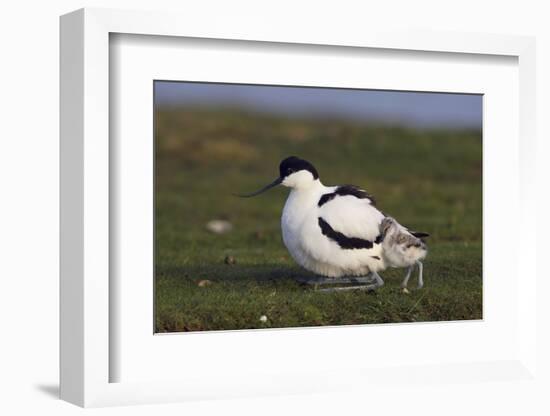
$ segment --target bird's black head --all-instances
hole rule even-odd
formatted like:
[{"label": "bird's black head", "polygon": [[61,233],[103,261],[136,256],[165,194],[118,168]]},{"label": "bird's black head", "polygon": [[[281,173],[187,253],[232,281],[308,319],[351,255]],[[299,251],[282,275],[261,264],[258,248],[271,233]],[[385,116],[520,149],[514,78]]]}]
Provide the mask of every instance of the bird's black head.
[{"label": "bird's black head", "polygon": [[280,166],[279,164],[280,178],[282,179],[293,174],[302,170],[308,171],[312,174],[314,179],[318,179],[319,177],[318,173],[315,167],[309,162],[303,159],[301,159],[295,156],[290,156],[281,161]]},{"label": "bird's black head", "polygon": [[287,187],[300,189],[308,187],[316,183],[319,176],[317,171],[311,163],[295,156],[290,156],[281,161],[279,168],[280,175],[277,179],[259,190],[250,194],[238,195],[242,197],[250,197],[258,195],[280,184]]}]

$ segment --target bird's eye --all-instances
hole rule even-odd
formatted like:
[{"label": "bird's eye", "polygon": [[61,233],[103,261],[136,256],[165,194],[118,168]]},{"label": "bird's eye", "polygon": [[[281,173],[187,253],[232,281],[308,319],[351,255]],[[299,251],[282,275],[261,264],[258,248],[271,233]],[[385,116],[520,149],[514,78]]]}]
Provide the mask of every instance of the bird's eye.
[{"label": "bird's eye", "polygon": [[294,169],[290,168],[287,169],[287,174],[289,175],[295,172]]}]

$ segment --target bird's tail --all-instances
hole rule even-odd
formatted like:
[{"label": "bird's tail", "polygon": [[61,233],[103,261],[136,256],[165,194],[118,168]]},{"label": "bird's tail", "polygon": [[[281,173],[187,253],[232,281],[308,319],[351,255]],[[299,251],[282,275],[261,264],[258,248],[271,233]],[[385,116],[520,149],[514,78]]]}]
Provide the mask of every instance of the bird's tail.
[{"label": "bird's tail", "polygon": [[425,232],[409,231],[412,235],[418,238],[425,238],[430,236],[430,234]]}]

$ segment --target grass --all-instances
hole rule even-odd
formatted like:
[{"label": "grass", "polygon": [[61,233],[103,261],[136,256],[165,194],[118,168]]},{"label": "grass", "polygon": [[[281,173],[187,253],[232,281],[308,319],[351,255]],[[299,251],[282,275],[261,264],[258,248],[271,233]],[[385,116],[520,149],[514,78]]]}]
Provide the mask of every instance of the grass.
[{"label": "grass", "polygon": [[[477,131],[414,130],[380,125],[365,125],[333,120],[299,120],[221,110],[191,110],[163,109],[156,112],[156,248],[155,311],[157,332],[210,330],[476,319],[482,318],[482,170],[481,133]],[[375,293],[356,292],[320,293],[299,285],[294,278],[311,275],[297,266],[288,255],[280,236],[280,216],[287,190],[276,189],[254,199],[236,199],[231,193],[253,191],[277,177],[279,160],[291,154],[310,160],[318,168],[324,184],[352,183],[363,187],[375,196],[381,209],[412,228],[428,232],[430,250],[424,266],[425,288],[406,294],[400,293],[399,286],[405,270],[389,270],[381,273],[387,284]],[[204,225],[212,219],[226,219],[234,225],[233,231],[223,235],[211,234]],[[235,264],[225,264],[227,255],[235,259]],[[416,283],[414,274],[410,282],[411,289]],[[259,321],[264,314],[268,321]]]}]

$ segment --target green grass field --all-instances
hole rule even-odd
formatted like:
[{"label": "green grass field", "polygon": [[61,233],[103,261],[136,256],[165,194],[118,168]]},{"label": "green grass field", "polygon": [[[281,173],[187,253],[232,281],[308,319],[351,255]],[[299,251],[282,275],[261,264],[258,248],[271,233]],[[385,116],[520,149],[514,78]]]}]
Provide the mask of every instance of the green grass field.
[{"label": "green grass field", "polygon": [[[156,111],[156,250],[155,311],[157,332],[216,330],[330,325],[480,319],[482,315],[482,148],[480,131],[413,130],[380,125],[365,125],[339,121],[300,120],[219,110],[188,110],[164,109]],[[316,166],[325,185],[349,183],[363,187],[376,197],[379,208],[411,228],[431,233],[428,243],[430,251],[424,263],[425,288],[404,295],[398,287],[406,270],[388,270],[381,273],[387,284],[375,293],[362,292],[321,293],[299,285],[294,278],[312,275],[293,263],[281,240],[280,216],[288,190],[280,187],[253,199],[235,198],[232,193],[253,191],[278,176],[278,162],[290,154],[310,160]],[[210,233],[205,226],[211,219],[226,219],[234,225],[231,232],[221,235]],[[226,256],[232,256],[236,264],[225,264]],[[417,282],[415,273],[409,284],[412,290]],[[268,321],[259,321],[264,314]],[[210,284],[198,284],[206,279]]]}]

